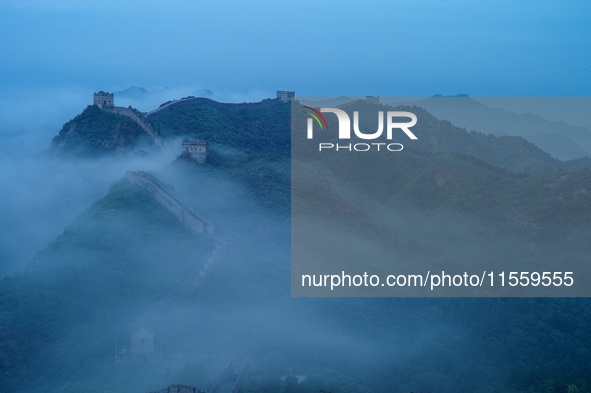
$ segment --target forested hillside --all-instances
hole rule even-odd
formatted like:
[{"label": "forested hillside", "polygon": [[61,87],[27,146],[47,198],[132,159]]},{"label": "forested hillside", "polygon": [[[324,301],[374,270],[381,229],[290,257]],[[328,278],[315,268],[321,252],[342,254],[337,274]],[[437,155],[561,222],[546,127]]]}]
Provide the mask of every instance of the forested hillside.
[{"label": "forested hillside", "polygon": [[246,104],[226,104],[203,98],[185,101],[175,105],[171,105],[162,110],[150,115],[149,119],[156,125],[163,137],[184,136],[208,140],[212,143],[218,143],[231,147],[238,148],[245,153],[273,154],[280,154],[285,157],[289,157],[290,125],[290,104],[277,100],[265,100],[260,103]]},{"label": "forested hillside", "polygon": [[96,105],[89,105],[83,112],[68,122],[64,124],[58,135],[53,138],[51,148],[54,154],[86,158],[95,157],[106,154],[120,153],[138,147],[151,144],[151,139],[137,123],[128,117],[102,111]]}]

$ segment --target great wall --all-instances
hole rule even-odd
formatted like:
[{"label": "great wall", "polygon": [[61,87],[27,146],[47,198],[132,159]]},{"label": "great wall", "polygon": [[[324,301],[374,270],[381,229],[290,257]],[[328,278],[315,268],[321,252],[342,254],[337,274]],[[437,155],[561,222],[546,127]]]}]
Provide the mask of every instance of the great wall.
[{"label": "great wall", "polygon": [[173,191],[147,172],[139,171],[135,172],[127,171],[127,179],[132,183],[140,186],[148,191],[153,195],[154,199],[171,212],[184,225],[197,233],[201,233],[214,234],[214,226],[212,222],[196,212]]},{"label": "great wall", "polygon": [[133,120],[152,138],[156,146],[165,151],[169,149],[166,143],[160,136],[158,132],[151,123],[145,116],[143,113],[135,109],[114,106],[110,107],[104,106],[100,108],[106,112],[113,113],[131,118]]},{"label": "great wall", "polygon": [[154,198],[158,202],[175,216],[181,223],[194,232],[201,235],[208,247],[207,254],[195,274],[187,279],[155,303],[148,309],[144,310],[138,320],[141,320],[141,331],[145,334],[144,341],[151,343],[150,350],[139,350],[137,345],[132,345],[134,334],[130,327],[131,338],[116,339],[115,363],[130,361],[134,355],[152,355],[154,350],[153,339],[154,335],[144,328],[144,320],[148,325],[155,322],[159,316],[177,301],[187,296],[202,286],[207,277],[207,272],[212,264],[220,260],[223,256],[228,246],[234,243],[234,239],[229,235],[214,236],[214,227],[213,222],[196,212],[179,196],[155,177],[146,172],[140,171],[134,172],[129,170],[127,177],[130,182],[147,190]]},{"label": "great wall", "polygon": [[[214,226],[212,221],[194,211],[182,198],[152,175],[142,171],[128,171],[126,175],[129,182],[145,189],[164,207],[168,210],[185,226],[197,234],[204,235],[209,245],[209,251],[197,274],[187,279],[175,289],[160,299],[141,315],[141,328],[135,334],[143,333],[142,347],[154,348],[154,335],[144,328],[144,321],[154,321],[175,302],[185,297],[203,285],[211,265],[222,257],[228,246],[234,243],[232,236],[214,236]],[[156,146],[166,152],[170,152],[168,146],[150,122],[147,116],[156,116],[169,110],[174,105],[186,102],[209,101],[220,106],[230,106],[235,108],[267,106],[276,100],[265,100],[261,103],[249,104],[224,104],[203,98],[188,97],[163,104],[155,110],[145,113],[134,109],[114,106],[114,95],[102,91],[94,94],[93,103],[103,111],[128,117],[135,121],[153,140]],[[248,357],[233,357],[219,373],[209,393],[240,393],[246,384],[260,386],[262,382],[262,370],[251,362]],[[150,355],[150,351],[134,351],[134,333],[130,325],[130,339],[116,340],[115,363],[131,360],[134,355]],[[207,157],[208,141],[185,141],[182,145],[182,155],[190,157],[199,163],[203,163]],[[156,393],[205,393],[192,387],[184,385],[172,385]],[[296,94],[292,92],[278,92],[278,99],[287,100]]]},{"label": "great wall", "polygon": [[212,221],[197,213],[179,196],[173,191],[147,172],[139,171],[135,172],[129,171],[126,176],[131,183],[139,186],[151,193],[155,200],[168,210],[184,225],[192,230],[196,233],[205,235],[210,248],[206,259],[196,275],[187,279],[174,290],[162,298],[143,314],[144,318],[152,318],[157,316],[168,306],[177,300],[187,295],[194,290],[202,285],[207,271],[212,264],[221,257],[229,244],[233,243],[233,239],[228,236],[214,236],[214,226]]},{"label": "great wall", "polygon": [[154,117],[165,113],[173,107],[177,105],[191,102],[192,103],[198,103],[203,102],[215,107],[222,108],[241,109],[265,107],[274,104],[278,99],[282,99],[279,95],[279,91],[277,99],[265,99],[260,102],[252,103],[223,103],[202,97],[195,97],[191,96],[182,98],[178,100],[173,100],[165,103],[153,110],[145,113],[146,117]]},{"label": "great wall", "polygon": [[[93,94],[93,105],[97,106],[103,111],[128,117],[135,121],[153,140],[156,146],[166,152],[170,153],[169,147],[165,141],[154,127],[149,119],[151,117],[156,117],[166,113],[173,107],[180,104],[205,102],[212,106],[220,108],[245,109],[264,107],[274,104],[278,100],[286,102],[295,96],[295,92],[291,91],[277,91],[277,95],[275,99],[265,99],[260,102],[252,103],[221,103],[207,98],[190,96],[179,99],[166,102],[155,109],[147,112],[141,112],[132,108],[119,107],[114,105],[114,93],[100,91]],[[200,162],[201,158],[192,154],[193,158]]]},{"label": "great wall", "polygon": [[[214,236],[214,227],[213,222],[197,212],[178,195],[154,176],[144,171],[128,171],[126,175],[129,182],[148,191],[156,201],[169,211],[185,226],[197,234],[201,235],[208,245],[209,251],[194,276],[188,278],[175,289],[164,296],[149,308],[143,311],[138,319],[140,328],[131,328],[135,323],[130,323],[130,337],[117,339],[114,359],[116,363],[129,361],[135,356],[155,356],[154,335],[144,327],[144,320],[149,325],[157,321],[159,316],[169,309],[177,301],[184,298],[203,285],[211,265],[222,258],[228,246],[235,242],[231,236]],[[236,393],[242,390],[245,381],[260,378],[260,370],[244,357],[232,358],[219,374],[210,392],[219,393]],[[93,103],[103,111],[129,117],[133,120],[152,137],[156,145],[165,151],[169,149],[145,114],[134,109],[114,106],[114,95],[102,91],[94,94]],[[189,157],[202,164],[207,157],[208,141],[183,141],[181,155]],[[173,385],[157,393],[195,393],[196,389],[183,385]],[[175,101],[166,105],[165,108],[179,102]],[[141,335],[141,344],[135,339]]]},{"label": "great wall", "polygon": [[[154,176],[143,171],[129,171],[125,174],[130,183],[137,185],[148,191],[156,201],[169,211],[185,226],[197,234],[204,235],[206,240],[209,244],[209,250],[206,258],[195,276],[189,278],[182,283],[173,291],[163,297],[149,309],[142,313],[142,318],[155,318],[165,309],[177,300],[185,296],[202,285],[208,269],[225,251],[227,245],[232,243],[233,239],[227,236],[214,236],[214,226],[213,222],[197,212],[172,190],[161,182]],[[114,95],[101,91],[93,95],[93,104],[98,106],[103,111],[130,117],[152,137],[157,145],[163,149],[169,149],[144,114],[134,109],[114,106]],[[207,155],[207,141],[184,141],[182,153],[192,157],[198,162],[203,163]]]},{"label": "great wall", "polygon": [[95,105],[104,112],[113,113],[131,118],[133,120],[152,138],[156,146],[157,146],[164,151],[168,151],[168,147],[165,141],[161,137],[158,132],[147,118],[146,114],[130,107],[130,108],[119,107],[114,105],[114,93],[110,93],[102,91],[93,94],[93,105]]},{"label": "great wall", "polygon": [[[209,245],[209,250],[204,262],[199,268],[196,275],[187,279],[174,290],[162,298],[149,309],[142,313],[142,320],[157,317],[160,313],[177,300],[187,295],[202,285],[211,264],[218,260],[226,249],[227,245],[233,243],[233,239],[228,236],[214,236],[214,226],[213,222],[197,212],[172,190],[161,182],[154,176],[143,171],[129,171],[125,174],[130,183],[137,185],[148,191],[156,201],[169,211],[185,226],[197,234],[203,235]],[[101,91],[93,94],[93,104],[97,106],[103,111],[126,116],[132,119],[152,137],[156,145],[165,150],[169,149],[147,118],[145,114],[134,109],[114,106],[114,94]],[[192,158],[199,163],[203,163],[207,157],[208,141],[190,141],[184,140],[182,147],[182,155]],[[119,354],[130,352],[116,350],[116,362]]]}]

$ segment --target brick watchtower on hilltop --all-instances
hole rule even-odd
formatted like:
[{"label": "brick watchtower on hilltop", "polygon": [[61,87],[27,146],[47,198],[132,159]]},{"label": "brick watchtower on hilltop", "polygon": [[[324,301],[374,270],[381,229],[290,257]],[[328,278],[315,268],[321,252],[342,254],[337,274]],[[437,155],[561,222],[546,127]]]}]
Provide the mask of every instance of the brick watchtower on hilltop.
[{"label": "brick watchtower on hilltop", "polygon": [[113,107],[114,105],[114,93],[110,93],[102,91],[97,92],[99,93],[94,93],[93,96],[93,105],[97,105],[98,107],[102,109],[104,107]]},{"label": "brick watchtower on hilltop", "polygon": [[278,98],[282,100],[284,102],[289,102],[293,96],[294,98],[295,96],[295,92],[293,91],[277,91],[276,96],[276,98]]},{"label": "brick watchtower on hilltop", "polygon": [[368,104],[379,105],[380,101],[380,97],[378,96],[366,96],[365,100],[366,104]]},{"label": "brick watchtower on hilltop", "polygon": [[208,141],[200,140],[182,140],[182,155],[188,155],[198,163],[204,163],[207,157],[208,149]]}]

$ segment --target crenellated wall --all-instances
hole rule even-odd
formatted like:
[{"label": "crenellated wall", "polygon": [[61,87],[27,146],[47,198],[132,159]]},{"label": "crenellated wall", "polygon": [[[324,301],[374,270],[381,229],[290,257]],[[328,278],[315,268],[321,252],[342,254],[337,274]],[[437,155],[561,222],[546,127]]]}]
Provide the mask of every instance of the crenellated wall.
[{"label": "crenellated wall", "polygon": [[177,195],[153,176],[145,172],[141,171],[133,172],[128,170],[127,175],[130,182],[140,186],[149,191],[157,201],[176,216],[182,224],[190,228],[197,233],[214,234],[214,227],[212,222],[197,213]]},{"label": "crenellated wall", "polygon": [[100,107],[103,111],[120,115],[128,117],[135,121],[145,132],[153,138],[155,144],[161,149],[166,150],[167,146],[164,140],[160,136],[157,130],[153,126],[149,120],[147,120],[144,114],[134,109],[114,106],[108,107],[102,106],[104,107]]},{"label": "crenellated wall", "polygon": [[152,393],[195,393],[199,392],[204,393],[191,386],[176,384],[178,385],[172,385],[165,389],[163,389],[157,392],[149,392]]}]

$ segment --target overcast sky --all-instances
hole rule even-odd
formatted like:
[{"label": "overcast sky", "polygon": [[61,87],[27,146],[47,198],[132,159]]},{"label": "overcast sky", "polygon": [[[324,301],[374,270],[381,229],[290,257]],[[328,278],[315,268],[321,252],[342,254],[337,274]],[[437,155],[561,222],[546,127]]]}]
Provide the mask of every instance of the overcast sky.
[{"label": "overcast sky", "polygon": [[273,95],[276,89],[290,89],[303,96],[379,95],[384,96],[416,96],[465,93],[474,96],[588,96],[591,85],[591,1],[523,1],[507,0],[479,2],[471,0],[339,1],[303,0],[293,1],[263,0],[241,1],[168,1],[2,0],[0,6],[1,87],[74,86],[92,90],[121,90],[133,85],[151,89],[190,87],[222,91]]},{"label": "overcast sky", "polygon": [[47,147],[62,125],[91,103],[93,92],[101,90],[115,92],[134,86],[161,92],[140,103],[116,97],[115,104],[147,111],[168,100],[190,95],[202,95],[203,88],[214,92],[208,97],[225,102],[251,102],[275,96],[276,90],[295,90],[297,96],[358,96],[373,95],[396,97],[467,94],[471,96],[591,96],[591,1],[531,1],[415,0],[394,1],[302,0],[294,1],[262,0],[243,1],[119,0],[0,0],[0,133],[4,138],[0,156],[8,150],[20,154]]}]

